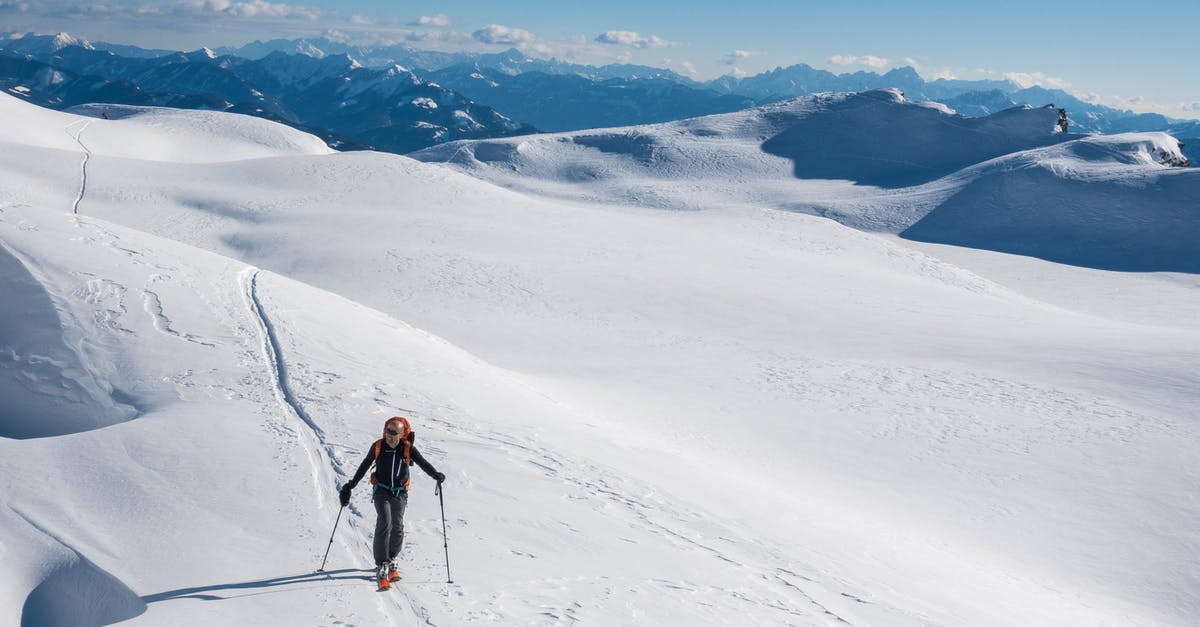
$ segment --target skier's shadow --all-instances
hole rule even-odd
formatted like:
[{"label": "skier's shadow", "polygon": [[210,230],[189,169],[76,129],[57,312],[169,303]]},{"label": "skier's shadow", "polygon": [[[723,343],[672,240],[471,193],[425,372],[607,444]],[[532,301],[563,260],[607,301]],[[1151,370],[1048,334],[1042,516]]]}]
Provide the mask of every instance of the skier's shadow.
[{"label": "skier's shadow", "polygon": [[[217,601],[237,597],[268,593],[269,589],[286,586],[294,590],[306,584],[318,584],[334,581],[373,581],[373,569],[366,570],[356,569],[342,569],[338,570],[321,571],[291,576],[245,582],[220,584],[179,589],[143,596],[142,600],[147,604],[162,601],[184,598],[189,598],[210,601]],[[208,593],[232,590],[263,590],[259,593],[223,595]]]}]

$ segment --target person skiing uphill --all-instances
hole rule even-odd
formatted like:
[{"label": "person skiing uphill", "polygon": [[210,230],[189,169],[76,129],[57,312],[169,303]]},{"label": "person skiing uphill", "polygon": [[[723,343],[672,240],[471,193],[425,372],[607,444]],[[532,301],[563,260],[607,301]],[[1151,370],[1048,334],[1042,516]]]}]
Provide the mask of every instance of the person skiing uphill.
[{"label": "person skiing uphill", "polygon": [[400,579],[396,562],[403,543],[403,517],[407,503],[410,474],[409,467],[414,461],[428,475],[440,484],[445,481],[445,475],[434,468],[418,451],[414,445],[414,435],[407,419],[399,416],[390,418],[385,422],[383,437],[371,446],[353,478],[340,489],[340,502],[343,507],[349,503],[351,492],[374,463],[375,469],[369,480],[374,487],[372,497],[377,514],[377,518],[373,547],[379,590],[390,589],[390,582]]}]

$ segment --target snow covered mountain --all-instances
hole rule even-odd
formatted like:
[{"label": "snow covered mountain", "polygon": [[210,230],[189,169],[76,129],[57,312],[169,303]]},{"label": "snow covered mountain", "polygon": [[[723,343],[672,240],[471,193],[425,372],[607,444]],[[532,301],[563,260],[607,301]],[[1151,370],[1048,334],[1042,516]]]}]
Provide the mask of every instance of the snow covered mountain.
[{"label": "snow covered mountain", "polygon": [[346,55],[312,56],[275,53],[254,61],[221,55],[207,49],[152,58],[127,58],[90,46],[76,45],[61,36],[55,39],[32,37],[0,41],[0,87],[38,104],[63,108],[93,102],[222,110],[256,115],[316,133],[332,145],[348,150],[369,147],[395,152],[406,152],[451,139],[504,136],[530,132],[534,129],[438,85],[420,79],[410,71],[401,67],[365,68]]},{"label": "snow covered mountain", "polygon": [[756,103],[743,96],[717,94],[709,90],[695,88],[667,78],[614,78],[599,80],[575,74],[529,71],[513,74],[475,64],[453,66],[424,74],[425,78],[497,110],[510,112],[539,129],[550,131],[611,127],[652,123],[747,109]]},{"label": "snow covered mountain", "polygon": [[254,59],[258,59],[276,52],[305,55],[320,58],[330,55],[345,54],[367,67],[385,67],[399,64],[419,71],[423,74],[456,66],[476,66],[514,75],[530,72],[559,75],[573,75],[599,81],[613,79],[633,80],[663,78],[686,84],[700,84],[667,69],[629,64],[612,64],[601,66],[575,64],[554,59],[545,60],[530,57],[514,48],[496,53],[445,52],[416,49],[406,45],[356,46],[323,38],[308,39],[257,41],[243,46],[218,48],[218,53]]},{"label": "snow covered mountain", "polygon": [[16,54],[38,56],[57,53],[66,48],[74,46],[82,47],[91,50],[97,50],[95,46],[86,40],[78,38],[67,33],[58,33],[54,35],[35,35],[31,33],[25,34],[8,32],[0,34],[0,40],[4,49]]},{"label": "snow covered mountain", "polygon": [[[454,143],[428,148],[411,156],[425,161],[451,163],[476,176],[517,190],[569,200],[616,202],[678,210],[702,209],[718,197],[725,206],[776,208],[827,217],[856,228],[895,233],[917,239],[1019,253],[1102,269],[1196,271],[1200,257],[1190,252],[1200,227],[1193,198],[1200,197],[1200,171],[1188,167],[1177,141],[1165,134],[1085,136],[1059,132],[1057,109],[1018,107],[980,118],[959,117],[939,105],[909,101],[895,89],[810,96],[745,111],[657,125]],[[959,216],[949,229],[931,227],[951,215]]]},{"label": "snow covered mountain", "polygon": [[911,67],[897,68],[882,75],[872,72],[858,72],[839,75],[828,71],[815,69],[806,64],[797,64],[784,68],[777,68],[757,75],[739,78],[731,76],[725,76],[710,82],[710,86],[724,93],[747,95],[763,101],[775,101],[813,93],[861,91],[875,89],[894,88],[923,97],[926,83]]},{"label": "snow covered mountain", "polygon": [[[872,234],[764,201],[834,196],[842,213],[899,230],[928,214],[905,205],[1032,165],[1154,194],[1151,171],[1189,185],[1191,171],[1161,165],[1166,139],[1137,136],[1094,145],[1054,134],[1050,112],[1028,109],[986,122],[989,132],[1030,146],[909,189],[797,178],[796,158],[762,152],[762,142],[856,97],[824,97],[670,125],[464,144],[448,165],[373,152],[332,153],[316,138],[247,115],[128,107],[103,120],[94,108],[53,112],[0,93],[0,395],[0,606],[3,625],[138,624],[587,624],[1186,625],[1200,610],[1196,486],[1200,286],[1194,274],[1117,273]],[[414,418],[420,450],[450,477],[444,498],[453,584],[447,584],[440,508],[425,477],[414,479],[400,589],[379,595],[366,572],[373,513],[361,489],[341,517],[325,573],[316,573],[338,515],[335,491],[378,435],[383,418],[399,413]],[[896,134],[920,114],[893,94],[863,96]],[[940,148],[912,143],[912,161],[935,158]],[[995,143],[961,158],[984,159]]]},{"label": "snow covered mountain", "polygon": [[959,180],[966,183],[900,235],[907,238],[1033,256],[1058,262],[1121,271],[1153,272],[1158,271],[1200,273],[1200,256],[1196,248],[1196,237],[1200,232],[1200,214],[1197,210],[1200,191],[1200,170],[1175,168],[1187,163],[1175,138],[1159,133],[1088,137],[1047,148],[999,158],[965,172]]},{"label": "snow covered mountain", "polygon": [[[910,67],[897,68],[882,74],[862,71],[840,75],[803,64],[781,67],[749,77],[724,76],[703,83],[667,69],[636,65],[612,64],[598,67],[530,57],[514,49],[492,54],[427,51],[404,46],[357,46],[322,38],[254,42],[238,48],[218,48],[211,54],[258,60],[274,55],[297,55],[319,60],[334,56],[346,56],[363,67],[384,70],[399,65],[417,73],[422,79],[445,86],[495,109],[508,118],[547,130],[573,130],[647,123],[739,110],[756,103],[767,103],[815,93],[899,89],[914,100],[942,102],[966,116],[979,117],[1017,106],[1054,104],[1069,111],[1073,131],[1094,133],[1159,131],[1170,132],[1177,122],[1156,114],[1141,114],[1090,103],[1061,90],[1019,86],[1011,81],[939,79],[927,82]],[[51,56],[76,42],[88,48],[132,58],[164,57],[176,54],[105,43],[91,43],[66,35],[0,34],[0,47],[18,51],[21,56],[37,53]],[[121,100],[127,104],[168,104],[165,100],[156,102]],[[254,108],[243,107],[235,111],[254,114]],[[509,134],[502,124],[496,136]],[[288,116],[278,115],[274,118],[288,123]]]},{"label": "snow covered mountain", "polygon": [[[616,64],[597,67],[529,57],[514,49],[494,54],[445,53],[418,50],[405,46],[356,47],[324,39],[298,39],[256,43],[237,49],[220,49],[224,52],[255,59],[275,51],[321,56],[345,53],[369,68],[400,64],[417,70],[422,76],[428,71],[447,71],[451,75],[432,79],[544,130],[572,130],[605,126],[618,126],[663,121],[645,113],[646,106],[629,106],[630,95],[620,89],[636,91],[641,82],[652,79],[670,81],[686,87],[675,92],[676,98],[657,90],[663,111],[678,110],[675,120],[709,113],[730,112],[744,107],[729,108],[733,102],[704,92],[740,97],[766,103],[815,93],[852,92],[876,89],[901,89],[910,99],[943,102],[965,116],[979,117],[1017,106],[1054,104],[1070,111],[1075,131],[1101,133],[1168,131],[1172,121],[1155,114],[1138,114],[1084,101],[1062,90],[1020,86],[1010,81],[945,79],[926,81],[911,67],[896,68],[882,74],[862,71],[838,74],[799,63],[740,78],[727,75],[703,83],[663,68]],[[539,92],[521,89],[530,82],[542,82],[540,94],[572,92],[575,97],[559,97],[565,101],[585,103],[596,113],[606,104],[611,110],[608,119],[589,116],[544,120]],[[504,88],[493,103],[481,86],[466,79],[473,71],[450,70],[455,66],[471,66]],[[526,73],[546,75],[527,82],[498,79],[494,73],[514,78]],[[708,111],[697,110],[700,99]],[[577,79],[584,78],[591,85],[582,85]],[[523,92],[523,99],[510,92]]]}]

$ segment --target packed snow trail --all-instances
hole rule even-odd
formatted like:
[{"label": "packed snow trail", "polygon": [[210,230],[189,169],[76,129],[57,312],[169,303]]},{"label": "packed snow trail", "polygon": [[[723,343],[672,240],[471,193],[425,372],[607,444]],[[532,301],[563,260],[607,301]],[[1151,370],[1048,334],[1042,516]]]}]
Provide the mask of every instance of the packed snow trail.
[{"label": "packed snow trail", "polygon": [[[72,214],[78,215],[79,211],[79,206],[86,192],[87,182],[87,166],[91,156],[91,152],[82,141],[81,136],[83,132],[91,124],[91,120],[78,120],[68,125],[65,130],[78,144],[83,151],[83,156],[80,165],[80,173],[81,173],[79,190],[72,206]],[[78,129],[72,134],[70,128],[78,124],[81,124]]]},{"label": "packed snow trail", "polygon": [[[258,293],[258,279],[261,271],[254,267],[247,267],[238,275],[245,301],[252,314],[260,335],[260,346],[274,385],[273,393],[286,413],[292,415],[307,426],[316,447],[305,434],[297,434],[298,439],[312,465],[313,492],[319,509],[323,509],[326,503],[337,500],[330,492],[336,482],[326,469],[332,469],[344,477],[346,473],[333,453],[324,432],[309,415],[292,388],[282,350],[278,332],[266,313]],[[387,618],[389,624],[395,624],[385,602],[380,601],[382,614]],[[359,536],[352,545],[370,546],[370,539]],[[427,615],[425,611],[418,611],[408,598],[408,610],[413,613]],[[342,545],[349,553],[354,554],[353,546]]]},{"label": "packed snow trail", "polygon": [[[423,345],[430,338],[442,350],[445,343],[388,318],[382,333],[370,333],[371,351],[363,355],[352,334],[335,345],[318,336],[323,319],[344,319],[362,308],[343,301],[318,313],[288,297],[283,278],[259,273],[266,283],[246,280],[260,312],[280,309],[268,325],[277,350],[286,345],[291,356],[283,379],[294,403],[302,393],[307,412],[324,419],[322,432],[329,442],[356,442],[359,446],[328,448],[346,469],[358,464],[385,411],[420,415],[427,437],[421,450],[440,468],[449,448],[461,453],[444,468],[456,488],[446,502],[446,524],[453,539],[455,586],[445,587],[443,532],[438,500],[429,496],[431,486],[418,477],[411,492],[402,560],[406,567],[394,613],[399,624],[462,624],[500,615],[506,624],[527,624],[531,616],[554,622],[591,614],[593,605],[635,601],[640,594],[701,594],[772,614],[775,624],[847,624],[856,616],[847,599],[864,591],[831,585],[815,567],[801,566],[777,547],[731,538],[744,538],[742,532],[611,467],[576,456],[501,416],[482,418],[463,406],[476,403],[475,392],[497,384],[535,403],[518,409],[487,395],[488,413],[509,416],[541,412],[561,418],[572,410],[514,374],[498,371],[474,356],[452,350],[454,367],[433,366]],[[602,570],[582,573],[549,557],[544,541],[496,542],[512,525],[545,532],[550,546],[560,542],[610,548],[601,538],[619,534],[627,540],[693,562],[702,569],[717,568],[728,573],[720,582],[677,578],[653,566],[625,569],[618,575]],[[325,377],[325,372],[351,372],[342,361],[372,370],[382,356],[407,354],[386,393],[375,383],[365,395],[348,394],[339,377]],[[344,535],[348,554],[330,554],[329,568],[338,568],[347,557],[359,564],[368,556],[374,521],[365,490],[356,493],[347,522],[358,534]],[[489,485],[507,485],[532,479],[545,487],[522,508],[533,516],[519,522],[502,512],[509,496],[497,496]],[[489,573],[513,567],[500,590],[487,586]],[[549,590],[562,590],[564,599],[546,598]],[[708,621],[707,604],[696,610]],[[355,597],[338,595],[339,603]]]},{"label": "packed snow trail", "polygon": [[322,508],[329,497],[328,488],[333,485],[333,480],[323,470],[332,467],[334,463],[328,453],[323,431],[309,417],[289,385],[287,368],[282,358],[282,353],[276,332],[265,312],[257,294],[258,268],[248,267],[238,274],[246,304],[251,311],[260,334],[261,349],[273,382],[275,395],[287,414],[293,415],[309,429],[318,446],[314,447],[307,437],[302,436],[298,438],[312,464],[311,477],[318,509]]}]

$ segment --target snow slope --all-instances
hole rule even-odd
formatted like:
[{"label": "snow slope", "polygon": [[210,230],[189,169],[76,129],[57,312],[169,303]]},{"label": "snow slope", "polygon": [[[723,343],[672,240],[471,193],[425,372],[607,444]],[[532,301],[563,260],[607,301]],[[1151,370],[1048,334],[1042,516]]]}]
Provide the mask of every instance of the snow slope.
[{"label": "snow slope", "polygon": [[[1155,286],[1178,311],[1127,321],[1120,296],[1082,312],[1044,302],[891,240],[803,214],[726,205],[722,194],[698,189],[693,212],[531,197],[445,168],[383,153],[313,154],[281,127],[272,157],[136,160],[137,146],[93,131],[127,121],[56,115],[24,118],[26,142],[0,146],[0,227],[7,298],[3,307],[4,386],[0,596],[4,625],[93,624],[131,618],[144,624],[834,624],[1185,624],[1200,611],[1194,488],[1200,469],[1195,457],[1200,295],[1195,285]],[[448,476],[446,506],[453,584],[445,584],[440,512],[429,481],[418,473],[409,510],[404,584],[387,596],[375,593],[365,570],[373,513],[362,488],[341,522],[326,574],[315,573],[337,514],[335,487],[356,466],[386,416],[412,415],[421,449]],[[52,374],[75,382],[66,397],[107,422],[55,420],[39,433],[8,410],[8,399],[34,409],[50,394]],[[230,129],[188,139],[197,155],[237,154],[238,116],[214,116]],[[1122,276],[1081,270],[1074,290],[1093,293],[1127,284]],[[184,151],[156,136],[150,146]]]},{"label": "snow slope", "polygon": [[1200,170],[1169,167],[1185,161],[1177,140],[1159,132],[1095,137],[1056,133],[1057,109],[1015,108],[981,118],[959,117],[938,104],[908,102],[894,89],[855,94],[821,94],[735,113],[658,125],[446,144],[412,154],[423,161],[448,163],[472,175],[514,189],[561,199],[617,202],[679,210],[696,210],[720,206],[782,209],[827,217],[859,229],[903,234],[914,239],[1020,254],[1106,270],[1196,272],[1200,259],[1193,246],[1200,236]]},{"label": "snow slope", "polygon": [[[681,210],[697,209],[716,198],[726,205],[790,209],[819,214],[875,197],[877,205],[897,195],[895,189],[925,183],[974,164],[1020,150],[1054,144],[1074,137],[1056,131],[1057,110],[1017,108],[982,118],[959,117],[938,104],[909,102],[895,89],[849,94],[817,94],[738,112],[654,125],[442,144],[411,154],[422,161],[451,163],[476,176],[517,189],[568,199],[596,199]],[[877,214],[853,225],[888,229],[896,220]]]},{"label": "snow slope", "polygon": [[961,188],[901,233],[905,238],[1027,255],[1067,264],[1121,271],[1200,273],[1200,169],[1168,167],[1160,162],[1182,159],[1178,142],[1164,133],[1142,133],[1088,138],[999,158],[963,173]]},{"label": "snow slope", "polygon": [[317,137],[256,117],[241,115],[233,116],[213,111],[192,111],[162,108],[104,104],[76,106],[72,111],[91,119],[107,115],[109,119],[83,121],[88,126],[86,150],[98,155],[177,163],[223,162],[298,154],[322,155],[334,152]]}]

